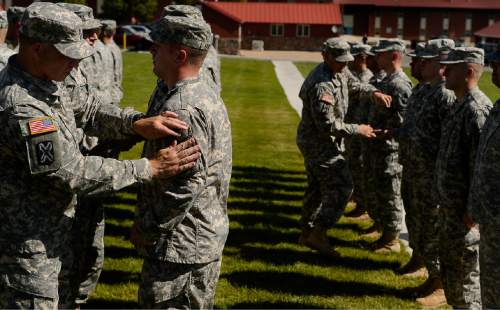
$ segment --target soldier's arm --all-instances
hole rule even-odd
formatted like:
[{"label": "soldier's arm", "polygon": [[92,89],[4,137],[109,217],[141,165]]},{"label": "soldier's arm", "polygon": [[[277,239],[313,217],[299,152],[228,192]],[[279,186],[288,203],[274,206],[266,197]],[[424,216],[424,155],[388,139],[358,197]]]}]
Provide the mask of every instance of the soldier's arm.
[{"label": "soldier's arm", "polygon": [[316,127],[321,135],[341,137],[358,134],[358,124],[348,124],[343,122],[338,115],[335,115],[335,105],[340,103],[335,102],[334,89],[326,83],[321,83],[313,88],[310,98],[313,98],[312,107],[312,114]]},{"label": "soldier's arm", "polygon": [[404,118],[407,108],[407,102],[411,94],[411,89],[410,85],[402,85],[396,87],[392,93],[391,117],[389,118],[388,123],[389,128],[399,128],[402,126]]},{"label": "soldier's arm", "polygon": [[482,130],[488,116],[488,110],[476,110],[469,112],[465,119],[465,135],[466,145],[464,145],[467,151],[468,157],[468,161],[469,181],[471,181],[473,174],[477,151]]}]

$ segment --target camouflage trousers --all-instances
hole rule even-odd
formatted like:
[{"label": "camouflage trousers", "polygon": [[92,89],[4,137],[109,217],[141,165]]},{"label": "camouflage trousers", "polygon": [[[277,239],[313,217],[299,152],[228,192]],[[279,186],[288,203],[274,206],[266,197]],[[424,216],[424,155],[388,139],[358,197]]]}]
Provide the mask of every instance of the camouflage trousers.
[{"label": "camouflage trousers", "polygon": [[500,216],[491,218],[487,224],[480,224],[480,231],[481,235],[480,242],[480,269],[481,273],[480,278],[482,304],[485,309],[500,309],[500,224]]},{"label": "camouflage trousers", "polygon": [[359,137],[351,137],[347,139],[345,144],[347,156],[349,162],[349,166],[353,182],[353,191],[352,198],[356,203],[357,208],[365,209],[365,202],[366,198],[364,197],[365,189],[365,184],[363,162],[362,147],[361,142]]},{"label": "camouflage trousers", "polygon": [[456,204],[440,205],[440,219],[441,223],[440,236],[440,263],[441,275],[448,304],[455,308],[466,309],[477,309],[481,308],[481,304],[479,272],[479,243],[480,235],[477,227],[470,229],[463,223],[463,213],[455,211],[459,207],[465,208],[462,202],[457,201]]},{"label": "camouflage trousers", "polygon": [[440,277],[439,264],[439,208],[433,195],[429,192],[433,185],[432,168],[426,172],[416,165],[423,165],[417,161],[413,161],[413,163],[403,167],[401,190],[402,197],[406,214],[405,219],[409,235],[409,245],[415,252],[421,256],[428,271],[430,277]]},{"label": "camouflage trousers", "polygon": [[[104,259],[104,231],[105,225],[103,204],[102,206],[101,198],[79,198],[75,216],[75,221],[73,229],[73,262],[69,271],[62,270],[61,274],[69,273],[67,276],[60,276],[59,297],[60,295],[59,308],[73,308],[77,305],[85,303],[90,295],[94,292],[103,267]],[[64,278],[65,283],[61,283],[61,278]]]},{"label": "camouflage trousers", "polygon": [[364,141],[362,141],[361,144],[362,155],[364,159],[362,168],[363,182],[363,191],[364,205],[370,218],[374,221],[375,226],[382,227],[380,220],[376,215],[376,206],[375,201],[369,199],[374,197],[377,186],[375,178],[373,171],[372,163],[369,159],[371,155],[368,149],[368,144]]},{"label": "camouflage trousers", "polygon": [[216,261],[204,264],[183,264],[167,262],[145,258],[142,269],[141,278],[138,295],[139,304],[142,308],[153,309],[212,309],[214,302],[215,292],[220,272],[221,263],[220,259]]},{"label": "camouflage trousers", "polygon": [[351,176],[348,163],[342,155],[338,155],[325,163],[320,164],[306,160],[305,164],[307,175],[307,186],[304,197],[304,204],[301,221],[302,226],[306,228],[312,228],[318,225],[328,228],[333,226],[341,217],[352,194],[353,188]]},{"label": "camouflage trousers", "polygon": [[58,309],[58,300],[52,298],[44,297],[33,295],[16,290],[6,285],[0,281],[0,309],[39,309],[43,310],[50,309]]},{"label": "camouflage trousers", "polygon": [[365,160],[368,170],[367,172],[368,176],[366,183],[366,198],[367,206],[370,215],[376,224],[380,225],[385,233],[396,235],[400,233],[403,217],[403,204],[401,196],[401,179],[402,167],[398,161],[398,152],[380,152],[380,150],[368,148],[368,152]]}]

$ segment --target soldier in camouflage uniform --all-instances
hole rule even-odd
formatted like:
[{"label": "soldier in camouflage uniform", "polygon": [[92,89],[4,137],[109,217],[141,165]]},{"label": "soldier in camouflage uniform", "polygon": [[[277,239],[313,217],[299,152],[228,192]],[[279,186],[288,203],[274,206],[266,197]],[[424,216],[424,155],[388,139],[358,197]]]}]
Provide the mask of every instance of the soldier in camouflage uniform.
[{"label": "soldier in camouflage uniform", "polygon": [[[354,186],[352,198],[356,204],[356,209],[345,216],[351,217],[361,217],[366,211],[364,203],[365,199],[363,195],[365,191],[363,187],[364,183],[363,176],[363,160],[361,152],[361,138],[354,136],[352,137],[347,137],[345,144],[347,156],[349,160],[349,164]],[[361,83],[368,83],[374,74],[367,68],[366,60],[372,46],[361,44],[356,44],[351,49],[351,53],[354,58],[350,71]],[[354,102],[355,98],[351,97],[347,113],[344,120],[348,123],[363,124],[367,123],[368,113],[370,102],[366,100],[362,102]]]},{"label": "soldier in camouflage uniform", "polygon": [[[371,195],[368,199],[373,201],[376,221],[382,226],[382,236],[373,246],[373,250],[379,253],[396,252],[400,251],[399,235],[403,218],[403,205],[400,193],[400,184],[402,169],[398,156],[398,143],[394,138],[382,139],[371,140],[368,145],[368,151],[370,155],[367,159],[372,170],[371,175],[374,179],[377,189],[367,193]],[[401,127],[406,110],[407,101],[411,93],[412,83],[402,70],[401,65],[405,48],[404,42],[398,39],[380,40],[378,47],[371,49],[376,55],[378,66],[388,74],[377,86],[383,92],[393,97],[390,109],[372,105],[369,116],[369,124],[375,129],[397,128]]]},{"label": "soldier in camouflage uniform", "polygon": [[[368,159],[371,155],[367,148],[371,140],[363,140],[361,142],[361,148],[362,156],[364,159],[362,168],[363,182],[363,198],[365,199],[364,204],[368,214],[375,223],[363,233],[363,238],[376,239],[381,236],[382,227],[379,221],[375,215],[375,201],[370,200],[370,197],[373,197],[373,193],[377,191],[377,182],[372,173],[371,163]],[[377,64],[375,54],[370,50],[367,54],[367,67],[371,70],[374,75],[370,79],[369,84],[375,87],[384,79],[386,75],[385,71],[381,70]]]},{"label": "soldier in camouflage uniform", "polygon": [[100,20],[103,26],[102,31],[102,41],[106,47],[110,50],[112,58],[112,68],[110,69],[112,73],[112,84],[110,94],[111,92],[111,102],[114,104],[119,105],[119,104],[123,97],[122,81],[123,75],[123,66],[122,53],[120,47],[116,44],[114,40],[114,36],[116,32],[116,21],[112,20]]},{"label": "soldier in camouflage uniform", "polygon": [[[500,173],[500,100],[497,100],[487,119],[482,131],[477,152],[473,178],[469,195],[468,213],[472,221],[479,224],[481,234],[480,239],[479,259],[481,272],[480,279],[482,306],[486,309],[500,309],[500,272],[499,268],[500,254],[500,215],[499,211],[500,201],[498,191],[499,187]],[[500,88],[500,49],[489,58],[493,69],[492,80],[495,85]]]},{"label": "soldier in camouflage uniform", "polygon": [[154,72],[166,84],[167,94],[159,101],[151,100],[148,109],[148,115],[155,115],[163,111],[172,110],[190,126],[189,131],[184,131],[178,139],[158,140],[145,142],[143,156],[149,156],[165,146],[193,137],[199,143],[202,155],[194,170],[175,178],[139,186],[138,205],[132,240],[140,252],[145,256],[139,289],[139,304],[145,308],[160,308],[213,309],[215,291],[220,271],[222,253],[228,232],[227,202],[232,165],[231,128],[225,106],[217,92],[200,77],[200,70],[207,52],[212,42],[212,34],[209,26],[202,19],[183,16],[164,16],[154,23],[151,36],[155,43],[151,49],[154,60]]},{"label": "soldier in camouflage uniform", "polygon": [[407,276],[424,277],[426,272],[421,255],[418,242],[419,234],[419,213],[412,208],[411,199],[412,174],[414,169],[412,160],[410,160],[411,152],[409,149],[409,136],[413,130],[415,125],[415,117],[416,113],[422,104],[422,98],[428,90],[428,86],[422,77],[421,71],[422,63],[421,54],[425,47],[425,42],[419,42],[412,53],[407,54],[411,57],[411,74],[419,83],[412,89],[412,93],[407,102],[407,110],[401,127],[391,132],[399,143],[399,150],[400,162],[403,168],[401,184],[401,195],[406,215],[405,219],[409,236],[409,245],[413,250],[411,258],[408,263],[398,270],[398,273]]},{"label": "soldier in camouflage uniform", "polygon": [[[71,268],[73,257],[71,232],[75,214],[76,194],[98,194],[118,190],[132,184],[151,181],[153,177],[169,177],[191,168],[198,157],[197,146],[181,151],[195,142],[164,150],[151,159],[124,161],[94,157],[83,157],[79,150],[80,136],[76,123],[85,119],[96,135],[125,139],[141,135],[146,138],[153,139],[165,136],[166,126],[159,132],[155,126],[164,122],[164,116],[142,119],[143,114],[132,110],[122,110],[114,106],[88,102],[71,103],[65,88],[60,83],[82,58],[89,56],[94,52],[82,38],[81,20],[74,14],[52,3],[36,2],[27,8],[21,23],[21,37],[19,54],[10,58],[7,67],[0,74],[0,117],[4,128],[0,134],[0,162],[2,173],[0,220],[0,308],[41,308],[54,309],[58,307],[59,290],[68,289],[70,280],[68,272]],[[79,113],[73,112],[73,106],[79,106]],[[187,129],[184,125],[171,128]],[[64,305],[67,309],[75,305]]]},{"label": "soldier in camouflage uniform", "polygon": [[344,156],[344,146],[343,139],[348,136],[359,135],[369,138],[375,137],[373,130],[369,125],[348,124],[344,123],[344,118],[347,111],[349,96],[358,96],[363,100],[371,95],[379,102],[384,103],[387,97],[368,84],[362,84],[346,70],[346,64],[353,59],[349,45],[344,41],[337,38],[327,39],[324,44],[322,54],[325,61],[319,65],[308,75],[301,88],[299,95],[303,102],[302,118],[297,131],[297,144],[303,156],[308,177],[308,186],[305,191],[303,212],[301,220],[303,228],[299,243],[314,249],[327,256],[335,256],[339,254],[330,246],[326,233],[327,229],[336,223],[341,216],[352,193],[353,186],[348,164]]},{"label": "soldier in camouflage uniform", "polygon": [[5,42],[5,37],[7,32],[8,26],[7,14],[6,11],[0,11],[0,70],[4,68],[6,65],[9,57],[16,53],[15,52],[6,46]]},{"label": "soldier in camouflage uniform", "polygon": [[455,99],[454,93],[446,88],[444,74],[445,66],[439,62],[446,59],[449,53],[454,46],[454,41],[449,39],[437,39],[428,41],[426,47],[420,55],[422,59],[422,77],[428,83],[428,90],[422,95],[422,105],[413,117],[413,127],[407,133],[408,145],[408,163],[412,164],[411,179],[409,183],[411,192],[411,199],[407,202],[414,218],[417,236],[412,237],[414,248],[421,255],[429,276],[427,280],[418,289],[422,297],[417,299],[417,302],[424,306],[435,307],[446,303],[439,267],[439,209],[436,197],[428,190],[434,188],[434,178],[435,166],[441,135],[441,126]]},{"label": "soldier in camouflage uniform", "polygon": [[440,269],[446,297],[449,304],[455,308],[481,308],[481,302],[479,276],[479,229],[466,221],[467,202],[481,130],[492,106],[491,102],[479,89],[477,85],[483,69],[484,61],[484,51],[478,48],[464,47],[457,47],[450,53],[447,60],[440,62],[447,65],[445,70],[446,82],[446,88],[453,90],[457,98],[443,122],[440,144],[436,164],[436,188],[438,196],[440,217],[442,221],[440,225]]},{"label": "soldier in camouflage uniform", "polygon": [[9,48],[13,50],[17,53],[18,51],[19,32],[20,26],[20,21],[25,10],[25,7],[15,6],[11,6],[7,11],[8,26],[8,30],[6,38],[6,42]]}]

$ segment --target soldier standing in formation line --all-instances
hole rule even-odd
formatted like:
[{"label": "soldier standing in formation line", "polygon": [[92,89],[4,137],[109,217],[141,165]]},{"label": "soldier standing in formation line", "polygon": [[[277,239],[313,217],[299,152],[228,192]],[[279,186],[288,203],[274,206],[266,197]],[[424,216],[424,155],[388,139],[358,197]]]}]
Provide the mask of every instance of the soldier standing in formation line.
[{"label": "soldier standing in formation line", "polygon": [[484,50],[470,47],[458,47],[451,52],[446,60],[442,60],[441,64],[446,64],[445,74],[446,80],[446,88],[454,91],[456,99],[442,124],[440,144],[436,164],[436,180],[435,187],[437,191],[440,216],[442,220],[440,224],[440,239],[439,254],[441,273],[444,289],[448,303],[455,308],[481,308],[481,302],[479,276],[479,229],[466,219],[467,203],[480,134],[493,103],[480,91],[477,84],[483,71],[484,59]]},{"label": "soldier standing in formation line", "polygon": [[192,308],[213,309],[215,290],[220,271],[222,253],[228,232],[227,202],[232,159],[231,129],[225,106],[217,91],[201,76],[204,59],[214,39],[209,26],[203,19],[191,16],[171,15],[165,16],[155,22],[151,36],[155,43],[151,50],[154,62],[154,72],[165,85],[167,92],[159,101],[151,100],[148,107],[148,115],[156,115],[166,110],[175,111],[189,126],[189,130],[182,132],[182,136],[176,139],[160,139],[144,143],[143,156],[149,156],[166,145],[178,143],[192,137],[196,139],[201,149],[201,157],[194,169],[175,178],[141,186],[139,190],[137,215],[134,229],[133,242],[144,257],[139,293],[139,304],[146,308]]},{"label": "soldier standing in formation line", "polygon": [[[488,309],[500,309],[500,273],[499,269],[500,255],[500,201],[498,192],[500,176],[500,99],[498,99],[490,112],[482,131],[479,143],[469,197],[468,212],[472,222],[478,223],[481,234],[479,250],[481,296],[483,308]],[[493,69],[492,80],[495,86],[500,88],[500,48],[490,57],[490,62]]]}]

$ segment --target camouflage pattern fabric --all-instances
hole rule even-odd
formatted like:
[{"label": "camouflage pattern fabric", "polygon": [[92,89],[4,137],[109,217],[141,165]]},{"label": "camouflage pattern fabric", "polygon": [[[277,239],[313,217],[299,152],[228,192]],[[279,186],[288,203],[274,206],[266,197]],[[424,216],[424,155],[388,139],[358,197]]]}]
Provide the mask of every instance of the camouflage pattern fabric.
[{"label": "camouflage pattern fabric", "polygon": [[0,47],[0,70],[4,68],[7,64],[9,57],[15,54],[17,54],[5,44],[1,44]]},{"label": "camouflage pattern fabric", "polygon": [[[74,222],[76,195],[97,194],[113,191],[137,183],[151,180],[151,169],[147,160],[120,161],[95,157],[85,157],[79,152],[77,123],[83,123],[90,133],[103,138],[128,139],[135,135],[131,125],[138,112],[123,110],[111,105],[98,105],[97,100],[72,104],[68,102],[69,96],[59,83],[37,79],[23,71],[12,58],[6,68],[0,74],[0,117],[5,128],[0,134],[1,147],[2,185],[0,198],[4,203],[0,211],[0,245],[3,250],[0,262],[0,275],[11,289],[33,295],[57,299],[60,272],[71,265],[72,226]],[[63,275],[59,288],[66,286]]]},{"label": "camouflage pattern fabric", "polygon": [[433,85],[429,85],[426,92],[422,96],[422,104],[413,117],[413,128],[408,131],[406,159],[403,169],[403,187],[409,196],[404,201],[407,212],[406,221],[410,235],[410,246],[421,254],[430,276],[439,276],[439,217],[438,202],[436,196],[432,191],[434,187],[434,172],[441,134],[441,127],[446,116],[449,112],[455,99],[453,92],[445,88],[445,81]]},{"label": "camouflage pattern fabric", "polygon": [[[352,136],[346,138],[345,144],[347,157],[349,161],[349,165],[353,181],[354,187],[352,197],[358,207],[365,209],[364,202],[365,200],[364,195],[365,191],[364,186],[364,181],[363,168],[364,162],[362,154],[362,137]],[[345,121],[348,123],[367,124],[368,114],[370,104],[371,104],[369,100],[356,101],[352,99],[350,99]],[[358,73],[351,71],[360,83],[368,83],[373,76],[373,74],[368,68]]]},{"label": "camouflage pattern fabric", "polygon": [[439,201],[441,217],[443,221],[440,234],[440,254],[441,274],[448,303],[457,308],[473,308],[481,306],[479,278],[479,231],[475,229],[468,229],[463,222],[474,166],[481,129],[492,106],[491,101],[476,87],[468,92],[462,100],[456,100],[453,105],[443,123],[439,150],[436,163],[436,188]]},{"label": "camouflage pattern fabric", "polygon": [[481,276],[480,280],[481,288],[481,295],[483,307],[490,309],[500,307],[500,274],[498,265],[500,249],[500,223],[498,187],[498,183],[500,179],[500,169],[499,165],[500,161],[500,100],[498,100],[491,111],[482,131],[477,153],[473,179],[469,197],[468,212],[475,222],[479,223],[481,235],[480,242],[480,264]]},{"label": "camouflage pattern fabric", "polygon": [[210,46],[206,57],[200,70],[200,74],[202,78],[210,85],[220,94],[222,87],[221,83],[220,62],[216,49],[212,46]]},{"label": "camouflage pattern fabric", "polygon": [[[193,171],[180,176],[174,181],[145,184],[139,188],[138,199],[137,223],[146,240],[154,241],[154,246],[145,250],[148,256],[159,260],[187,264],[207,263],[220,257],[228,232],[227,204],[228,188],[231,171],[231,132],[226,110],[220,97],[206,84],[198,78],[178,82],[161,101],[151,101],[148,110],[148,115],[157,115],[163,111],[172,111],[178,114],[180,119],[188,123],[190,132],[183,133],[182,140],[194,136],[201,148],[202,157]],[[144,146],[143,155],[147,157],[153,154],[159,149],[171,144],[170,140],[147,141]]]},{"label": "camouflage pattern fabric", "polygon": [[43,297],[27,294],[17,290],[11,288],[0,280],[0,309],[41,309],[45,310],[54,309],[58,309],[57,304],[57,298],[51,298]]},{"label": "camouflage pattern fabric", "polygon": [[154,42],[159,43],[175,43],[200,50],[207,51],[213,43],[213,35],[209,26],[203,19],[195,19],[183,16],[171,16],[167,15],[154,22],[152,26],[153,29],[150,35]]},{"label": "camouflage pattern fabric", "polygon": [[[376,207],[375,201],[369,199],[371,198],[378,189],[377,182],[373,173],[373,167],[368,159],[371,155],[368,148],[370,141],[362,139],[360,145],[361,143],[361,148],[362,158],[364,159],[362,169],[363,183],[362,187],[363,189],[363,193],[364,205],[370,217],[374,221],[376,226],[381,226],[380,221],[375,211]],[[385,78],[386,74],[383,70],[381,70],[372,76],[369,82],[372,86],[377,87],[381,81]],[[368,114],[371,108],[369,106]],[[369,115],[367,117],[367,124],[368,120]]]},{"label": "camouflage pattern fabric", "polygon": [[347,161],[344,157],[344,138],[358,133],[358,125],[343,123],[348,106],[348,99],[350,95],[366,98],[375,88],[366,84],[362,84],[355,78],[347,72],[338,73],[334,77],[325,63],[321,63],[311,72],[302,85],[299,95],[303,102],[302,117],[297,132],[297,144],[304,158],[308,179],[308,185],[305,192],[304,205],[301,221],[303,226],[311,228],[317,225],[329,227],[336,223],[342,214],[353,190],[352,179]]},{"label": "camouflage pattern fabric", "polygon": [[[399,146],[398,142],[394,138],[386,140],[378,139],[372,140],[367,142],[367,156],[366,160],[371,170],[369,173],[369,182],[375,182],[372,186],[377,187],[368,190],[368,195],[367,199],[371,201],[371,208],[377,222],[382,225],[384,232],[394,235],[398,235],[400,231],[403,218],[403,204],[400,191],[402,167],[399,161],[399,156],[398,152]],[[383,93],[392,96],[392,103],[390,108],[372,105],[369,114],[369,123],[372,127],[377,129],[390,128],[400,128],[402,125],[407,106],[407,101],[411,94],[412,87],[411,82],[404,72],[400,70],[386,76],[377,86]]]},{"label": "camouflage pattern fabric", "polygon": [[112,85],[110,94],[112,103],[119,105],[123,97],[123,90],[122,86],[123,74],[123,64],[122,53],[120,47],[113,41],[106,46],[111,52],[113,64],[113,68],[112,70],[113,74]]},{"label": "camouflage pattern fabric", "polygon": [[144,262],[141,274],[141,281],[139,289],[139,303],[142,308],[149,309],[212,309],[214,301],[216,287],[220,272],[221,260],[217,260],[212,262],[201,264],[181,264],[154,260],[147,257]]}]

